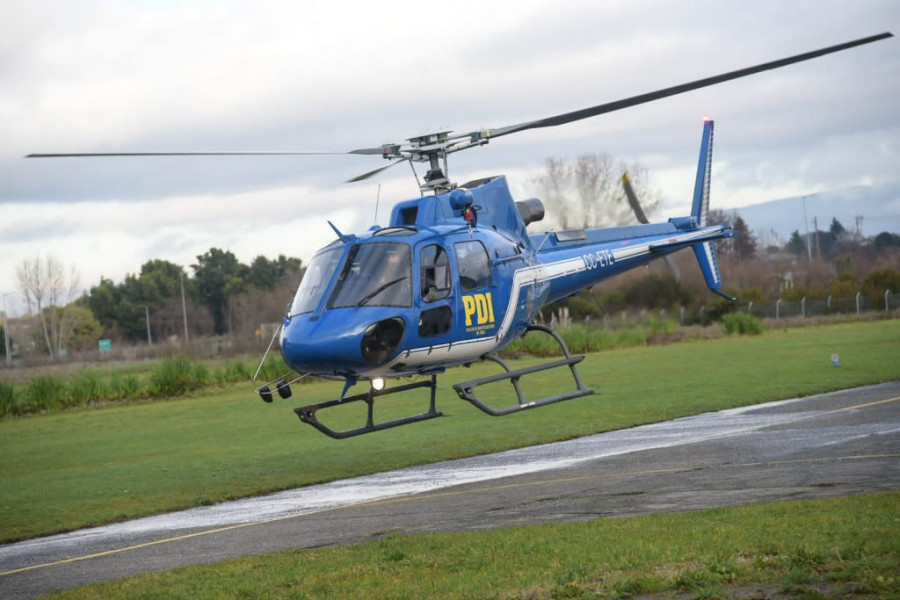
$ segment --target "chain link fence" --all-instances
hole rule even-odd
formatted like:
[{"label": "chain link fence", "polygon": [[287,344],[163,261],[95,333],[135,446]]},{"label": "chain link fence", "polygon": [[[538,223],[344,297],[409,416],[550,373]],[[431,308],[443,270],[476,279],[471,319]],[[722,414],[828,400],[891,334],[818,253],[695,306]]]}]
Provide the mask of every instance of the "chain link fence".
[{"label": "chain link fence", "polygon": [[900,299],[890,290],[886,290],[880,298],[876,298],[858,293],[853,297],[839,297],[829,296],[824,299],[813,299],[803,298],[798,301],[788,301],[779,299],[773,303],[755,303],[751,302],[741,307],[745,311],[762,318],[778,319],[785,318],[860,314],[868,312],[882,311],[887,313],[900,308]]}]

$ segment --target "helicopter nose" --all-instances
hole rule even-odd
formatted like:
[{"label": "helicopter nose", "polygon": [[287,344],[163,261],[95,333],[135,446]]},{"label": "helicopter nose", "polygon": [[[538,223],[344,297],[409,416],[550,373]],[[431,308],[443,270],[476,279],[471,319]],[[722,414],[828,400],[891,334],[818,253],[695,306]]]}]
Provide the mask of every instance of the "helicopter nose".
[{"label": "helicopter nose", "polygon": [[359,319],[360,315],[339,315],[337,311],[328,311],[319,318],[293,319],[286,324],[282,341],[282,355],[289,366],[297,371],[339,375],[348,375],[385,364],[393,358],[402,344],[406,328],[404,320],[395,316],[374,321],[370,318]]}]

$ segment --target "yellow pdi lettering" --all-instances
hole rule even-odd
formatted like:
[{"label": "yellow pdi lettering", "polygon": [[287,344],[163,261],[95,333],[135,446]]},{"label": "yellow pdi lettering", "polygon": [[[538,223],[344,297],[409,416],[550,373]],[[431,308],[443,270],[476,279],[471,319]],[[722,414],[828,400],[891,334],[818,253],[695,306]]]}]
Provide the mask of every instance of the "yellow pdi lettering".
[{"label": "yellow pdi lettering", "polygon": [[492,294],[488,292],[481,294],[476,294],[462,297],[466,322],[466,326],[472,326],[474,316],[474,324],[478,326],[493,323],[495,319],[494,314],[492,300]]},{"label": "yellow pdi lettering", "polygon": [[470,296],[462,296],[466,321],[466,326],[472,326],[472,317],[476,310],[474,297]]}]

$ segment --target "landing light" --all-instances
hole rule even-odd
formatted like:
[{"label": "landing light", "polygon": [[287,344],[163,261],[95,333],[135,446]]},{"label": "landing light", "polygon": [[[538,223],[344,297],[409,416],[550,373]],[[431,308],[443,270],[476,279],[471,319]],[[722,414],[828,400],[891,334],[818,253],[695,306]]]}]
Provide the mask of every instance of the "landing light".
[{"label": "landing light", "polygon": [[385,380],[382,378],[375,378],[371,380],[372,388],[376,391],[380,391],[384,389],[385,385]]}]

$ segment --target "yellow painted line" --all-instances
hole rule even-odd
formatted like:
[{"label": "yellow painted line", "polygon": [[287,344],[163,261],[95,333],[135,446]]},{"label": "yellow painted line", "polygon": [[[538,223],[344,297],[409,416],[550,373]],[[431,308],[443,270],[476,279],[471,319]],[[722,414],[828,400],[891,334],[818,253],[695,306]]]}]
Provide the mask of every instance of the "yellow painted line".
[{"label": "yellow painted line", "polygon": [[885,404],[897,401],[900,401],[900,396],[890,398],[852,406],[840,409],[838,409],[842,411],[846,411],[864,408]]},{"label": "yellow painted line", "polygon": [[3,572],[0,572],[0,576],[4,576],[38,569],[48,567],[56,566],[113,555],[124,552],[189,539],[195,537],[237,529],[257,524],[263,524],[271,521],[261,521],[263,522],[245,523],[172,537],[134,545],[66,559],[35,565],[19,568]]},{"label": "yellow painted line", "polygon": [[[99,558],[155,546],[228,531],[346,509],[406,502],[465,495],[475,493],[493,492],[526,487],[621,477],[645,476],[704,470],[708,468],[743,468],[768,465],[794,464],[887,458],[898,458],[900,454],[874,454],[842,457],[818,458],[719,465],[642,470],[542,480],[482,487],[473,489],[428,493],[372,500],[299,515],[291,515],[260,521],[238,524],[181,535],[86,555],[0,572],[0,577],[39,569],[46,568]],[[794,420],[801,420],[826,414],[870,407],[900,401],[900,396],[856,405],[799,418]],[[749,427],[724,433],[701,436],[685,441],[690,443],[759,428]]]}]

